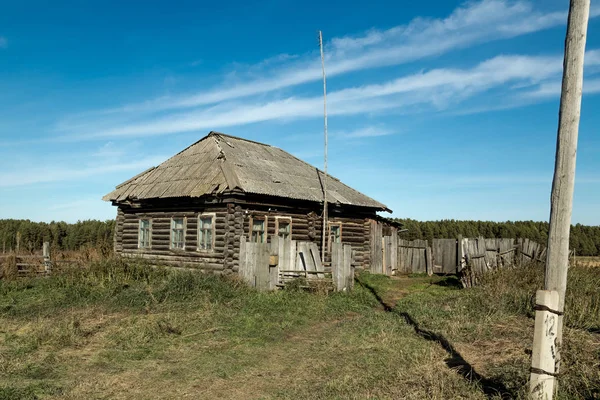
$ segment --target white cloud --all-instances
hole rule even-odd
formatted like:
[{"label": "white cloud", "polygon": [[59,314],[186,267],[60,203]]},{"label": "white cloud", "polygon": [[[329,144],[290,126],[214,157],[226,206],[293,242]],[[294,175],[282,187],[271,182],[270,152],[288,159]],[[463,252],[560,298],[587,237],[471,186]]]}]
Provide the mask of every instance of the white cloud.
[{"label": "white cloud", "polygon": [[[538,87],[521,95],[525,98],[539,98],[556,97],[560,96],[561,90],[561,83],[560,79],[556,79],[541,83]],[[586,52],[584,59],[585,60],[584,73],[588,70],[595,72],[597,67],[600,66],[600,50],[590,50]],[[600,78],[584,77],[583,88],[583,93],[591,94],[600,92]],[[559,72],[562,73],[562,64]]]},{"label": "white cloud", "polygon": [[[372,29],[362,34],[331,39],[326,45],[326,68],[329,77],[360,70],[401,64],[446,53],[453,50],[500,39],[504,39],[565,24],[567,19],[567,10],[549,11],[536,10],[529,1],[484,0],[476,2],[468,2],[454,10],[448,17],[438,19],[416,18],[409,23],[384,30]],[[235,76],[250,77],[265,76],[269,78],[248,79],[236,78],[236,84],[228,84],[195,94],[167,96],[108,110],[99,110],[98,115],[129,113],[144,113],[203,106],[273,91],[321,79],[320,63],[316,51],[301,55],[284,54],[272,57],[254,66],[247,66],[235,71]]]},{"label": "white cloud", "polygon": [[5,37],[1,36],[0,37],[0,49],[3,49],[8,47],[8,41]]},{"label": "white cloud", "polygon": [[387,136],[396,133],[395,131],[383,126],[368,126],[349,131],[336,131],[332,132],[332,136],[336,136],[342,138],[349,138],[347,139],[356,138],[363,138],[374,137]]},{"label": "white cloud", "polygon": [[109,173],[124,171],[141,171],[164,161],[168,158],[156,156],[142,159],[137,161],[126,163],[100,163],[80,168],[58,168],[51,166],[40,166],[27,170],[13,172],[3,173],[3,177],[0,181],[0,187],[12,187],[63,181],[72,181]]},{"label": "white cloud", "polygon": [[[562,65],[560,56],[535,56],[501,55],[485,61],[470,69],[437,69],[406,76],[380,84],[372,84],[331,92],[328,97],[328,111],[330,115],[351,115],[378,112],[411,112],[411,107],[419,105],[439,110],[455,106],[465,100],[488,90],[511,90],[509,83],[520,89],[537,85],[541,88],[550,80],[560,76]],[[216,129],[267,121],[318,117],[322,116],[322,97],[301,97],[292,97],[264,102],[255,101],[251,104],[224,103],[208,108],[176,113],[156,118],[147,119],[140,123],[130,124],[118,124],[112,127],[85,133],[70,137],[75,140],[83,138],[102,138],[169,134],[197,130]]]}]

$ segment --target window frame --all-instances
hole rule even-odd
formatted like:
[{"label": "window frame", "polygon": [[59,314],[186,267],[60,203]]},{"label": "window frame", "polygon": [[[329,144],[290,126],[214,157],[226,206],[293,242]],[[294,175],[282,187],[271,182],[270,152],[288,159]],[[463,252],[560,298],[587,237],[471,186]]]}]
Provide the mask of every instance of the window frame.
[{"label": "window frame", "polygon": [[287,222],[289,227],[289,229],[288,238],[283,240],[291,239],[290,240],[292,239],[292,217],[286,216],[275,216],[275,235],[281,238],[279,234],[279,225],[282,220]]},{"label": "window frame", "polygon": [[[202,252],[214,252],[215,250],[216,223],[216,213],[200,213],[197,218],[197,251]],[[201,227],[201,218],[211,217],[211,239],[210,248],[200,248],[200,237],[203,230]]]},{"label": "window frame", "polygon": [[[138,225],[138,249],[144,250],[153,248],[152,247],[152,218],[140,218]],[[148,221],[148,226],[147,230],[148,238],[148,245],[143,247],[141,231],[142,233],[142,225],[143,221]]]},{"label": "window frame", "polygon": [[[328,221],[328,236],[327,240],[328,244],[328,249],[330,253],[332,249],[332,243],[338,243],[342,243],[342,222],[332,222]],[[339,229],[339,242],[333,241],[335,242],[332,242],[331,238],[332,238],[331,232],[332,230],[332,226],[337,226]]]},{"label": "window frame", "polygon": [[[187,217],[176,217],[172,216],[170,219],[170,242],[169,246],[170,250],[181,251],[185,250],[186,245],[187,223]],[[183,234],[182,241],[182,247],[174,247],[174,220],[182,220],[183,229],[182,227]]]},{"label": "window frame", "polygon": [[[249,220],[249,242],[254,243],[267,243],[268,241],[268,217],[266,216],[258,216],[254,215],[256,216],[251,216]],[[262,237],[262,241],[256,241],[258,242],[253,241],[254,223],[256,221],[262,221],[264,225],[263,224]]]}]

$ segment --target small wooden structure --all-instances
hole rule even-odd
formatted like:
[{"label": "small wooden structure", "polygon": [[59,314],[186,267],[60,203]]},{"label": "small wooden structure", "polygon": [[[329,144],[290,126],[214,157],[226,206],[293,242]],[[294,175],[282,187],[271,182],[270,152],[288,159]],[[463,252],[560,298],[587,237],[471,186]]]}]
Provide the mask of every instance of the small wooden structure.
[{"label": "small wooden structure", "polygon": [[352,249],[350,245],[339,243],[332,244],[331,262],[326,265],[322,264],[316,243],[310,242],[299,242],[289,239],[282,239],[273,235],[269,243],[254,243],[246,240],[246,237],[242,237],[239,258],[239,275],[251,286],[264,290],[272,290],[278,287],[282,287],[291,280],[299,279],[304,280],[306,284],[313,282],[320,282],[338,291],[350,290],[354,283],[354,271]]},{"label": "small wooden structure", "polygon": [[[124,256],[145,258],[157,263],[197,268],[203,271],[226,274],[241,272],[240,248],[245,244],[270,244],[273,237],[296,242],[296,246],[306,246],[305,250],[277,249],[279,258],[311,255],[316,260],[321,251],[323,199],[323,182],[327,180],[328,219],[325,244],[325,266],[330,267],[336,243],[351,245],[354,256],[354,267],[380,272],[385,255],[382,251],[383,237],[395,235],[399,224],[385,220],[377,215],[377,211],[390,211],[385,205],[355,190],[307,163],[276,147],[215,132],[211,133],[158,166],[145,171],[121,184],[103,198],[118,207],[114,241],[115,252]],[[267,249],[259,249],[262,258],[267,259]]]}]

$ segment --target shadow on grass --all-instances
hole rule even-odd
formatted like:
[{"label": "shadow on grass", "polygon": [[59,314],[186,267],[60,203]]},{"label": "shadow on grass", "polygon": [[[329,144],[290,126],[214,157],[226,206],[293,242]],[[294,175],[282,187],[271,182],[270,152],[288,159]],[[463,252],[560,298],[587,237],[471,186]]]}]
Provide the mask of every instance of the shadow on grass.
[{"label": "shadow on grass", "polygon": [[512,399],[516,397],[515,393],[507,388],[502,382],[486,378],[476,372],[472,365],[466,361],[456,349],[443,335],[421,328],[416,320],[408,313],[395,310],[393,306],[385,302],[373,287],[357,278],[357,282],[363,287],[371,292],[383,307],[385,311],[395,314],[403,318],[407,323],[413,327],[416,334],[429,341],[436,342],[447,352],[448,356],[444,361],[449,368],[453,369],[463,377],[470,382],[474,382],[480,386],[484,394],[489,398],[493,398]]},{"label": "shadow on grass", "polygon": [[463,287],[462,283],[458,277],[454,276],[445,276],[443,280],[436,281],[431,284],[438,286],[451,288],[456,289],[462,289]]}]

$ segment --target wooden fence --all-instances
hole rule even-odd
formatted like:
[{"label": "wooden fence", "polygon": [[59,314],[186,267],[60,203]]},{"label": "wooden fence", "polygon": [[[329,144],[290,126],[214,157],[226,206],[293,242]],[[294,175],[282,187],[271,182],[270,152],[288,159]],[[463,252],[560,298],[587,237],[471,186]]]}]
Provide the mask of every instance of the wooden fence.
[{"label": "wooden fence", "polygon": [[22,277],[42,275],[49,275],[55,270],[70,265],[81,265],[84,260],[78,260],[65,258],[63,253],[57,257],[51,253],[50,243],[45,241],[40,254],[39,250],[35,252],[12,251],[0,253],[0,278],[6,277],[14,273],[18,277]]},{"label": "wooden fence", "polygon": [[335,290],[340,291],[350,290],[353,286],[354,278],[353,256],[351,246],[338,243],[332,245],[330,265],[321,263],[319,250],[315,243],[280,239],[276,236],[272,236],[269,243],[249,243],[244,235],[240,240],[239,275],[252,286],[264,290],[271,290],[284,286],[292,280],[302,278],[306,280],[309,284],[319,282],[331,285]]},{"label": "wooden fence", "polygon": [[0,254],[0,262],[1,272],[0,277],[10,275],[13,269],[17,276],[27,276],[32,275],[47,274],[51,273],[52,267],[52,262],[50,256],[50,246],[48,242],[44,242],[43,245],[42,254],[24,254],[18,251]]},{"label": "wooden fence", "polygon": [[423,273],[434,274],[456,274],[469,269],[474,274],[478,274],[501,267],[512,265],[519,265],[533,261],[545,261],[546,247],[528,239],[507,239],[495,238],[491,239],[481,238],[434,239],[430,242],[426,240],[416,240],[410,241],[396,238],[392,236],[385,236],[382,240],[382,261],[381,266],[374,265],[370,272],[383,273],[387,275],[398,274]]}]

